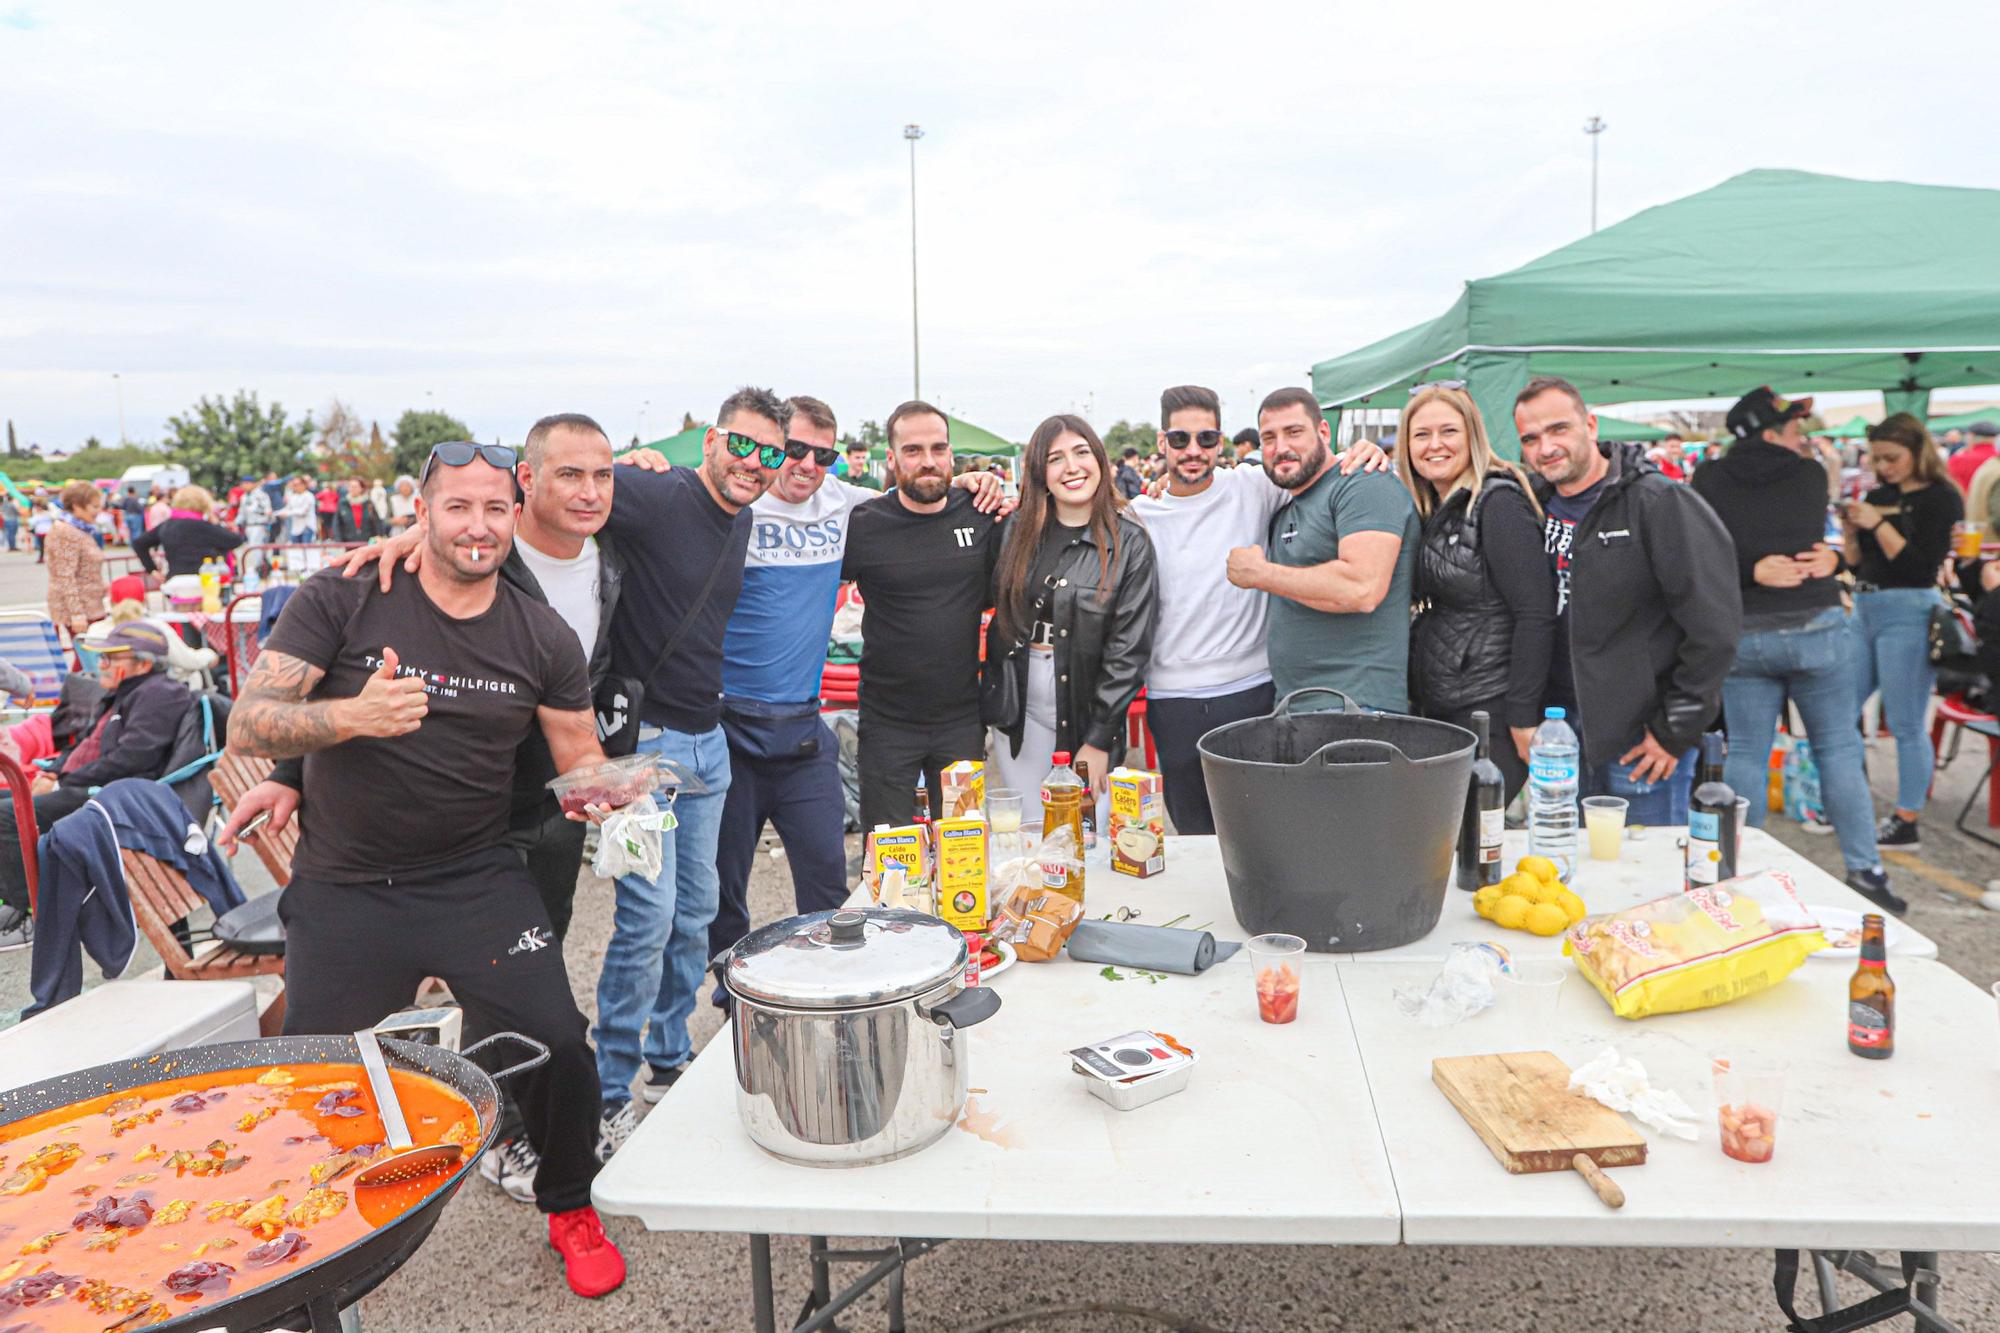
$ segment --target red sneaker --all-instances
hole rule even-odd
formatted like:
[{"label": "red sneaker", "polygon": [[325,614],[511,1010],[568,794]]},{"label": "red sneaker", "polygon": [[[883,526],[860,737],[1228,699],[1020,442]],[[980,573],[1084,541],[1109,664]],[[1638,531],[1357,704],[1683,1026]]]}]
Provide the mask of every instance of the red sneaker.
[{"label": "red sneaker", "polygon": [[608,1238],[594,1208],[586,1206],[574,1210],[550,1214],[548,1218],[548,1242],[563,1258],[568,1284],[577,1295],[596,1299],[615,1290],[626,1280],[626,1266],[621,1253]]}]

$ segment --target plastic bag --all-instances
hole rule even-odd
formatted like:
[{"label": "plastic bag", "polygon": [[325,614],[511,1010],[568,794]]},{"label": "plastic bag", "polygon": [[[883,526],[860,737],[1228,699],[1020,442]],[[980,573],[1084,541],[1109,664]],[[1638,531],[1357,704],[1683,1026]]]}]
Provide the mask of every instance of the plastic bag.
[{"label": "plastic bag", "polygon": [[1443,969],[1426,987],[1397,986],[1392,995],[1400,1012],[1428,1026],[1439,1027],[1457,1023],[1489,1008],[1496,998],[1495,981],[1512,967],[1509,953],[1502,945],[1481,941],[1454,943]]},{"label": "plastic bag", "polygon": [[1767,871],[1673,894],[1619,912],[1587,917],[1565,932],[1563,948],[1621,1018],[1710,1008],[1771,987],[1788,976],[1808,955],[1828,946],[1816,920],[1800,899],[1789,874]]},{"label": "plastic bag", "polygon": [[612,880],[630,874],[653,880],[660,875],[663,864],[663,833],[677,827],[677,818],[671,809],[661,809],[649,794],[643,796],[612,812],[599,827],[599,840],[592,864],[593,873]]},{"label": "plastic bag", "polygon": [[1012,944],[1021,962],[1047,961],[1057,956],[1082,915],[1082,904],[1047,887],[1050,876],[1047,867],[1057,867],[1057,878],[1073,881],[1077,859],[1074,837],[1066,826],[1019,855],[997,864],[990,875],[989,900],[997,905],[989,936]]}]

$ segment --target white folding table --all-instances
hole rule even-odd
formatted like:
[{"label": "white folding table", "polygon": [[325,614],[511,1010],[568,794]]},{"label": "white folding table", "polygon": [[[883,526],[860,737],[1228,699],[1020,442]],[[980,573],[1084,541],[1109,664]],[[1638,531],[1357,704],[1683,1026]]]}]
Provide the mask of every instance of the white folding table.
[{"label": "white folding table", "polygon": [[[659,1230],[743,1231],[750,1236],[756,1328],[778,1329],[769,1260],[772,1234],[808,1236],[814,1287],[794,1328],[821,1330],[873,1284],[886,1281],[893,1328],[900,1328],[903,1265],[951,1238],[1189,1243],[1471,1243],[1781,1246],[1814,1250],[1824,1285],[1834,1262],[1884,1286],[1862,1244],[1904,1248],[1923,1319],[1931,1316],[1936,1281],[1923,1256],[1942,1249],[2000,1249],[2000,1164],[1981,1138],[2000,1107],[2000,1046],[1991,999],[1934,961],[1935,945],[1912,931],[1891,966],[1900,989],[1897,1058],[1876,1064],[1846,1055],[1841,1010],[1850,964],[1810,959],[1782,986],[1717,1010],[1624,1022],[1575,974],[1565,983],[1554,1031],[1526,1031],[1501,1008],[1442,1031],[1420,1027],[1392,1007],[1394,986],[1432,978],[1453,939],[1503,937],[1520,957],[1556,957],[1557,941],[1501,930],[1472,913],[1469,894],[1449,889],[1444,918],[1423,942],[1379,955],[1310,955],[1303,964],[1300,1021],[1276,1028],[1258,1021],[1248,960],[1240,953],[1199,977],[1109,979],[1098,966],[1068,961],[1017,965],[990,980],[1005,1002],[997,1016],[969,1030],[971,1113],[934,1145],[899,1161],[848,1170],[794,1166],[758,1150],[740,1125],[726,1026],[597,1178],[597,1207]],[[1711,1121],[1693,1146],[1647,1131],[1653,1161],[1617,1174],[1632,1202],[1614,1215],[1576,1178],[1507,1176],[1428,1080],[1432,1055],[1551,1048],[1575,1065],[1610,1040],[1706,1111],[1707,1055],[1731,1043],[1788,1050],[1795,1065],[1774,1163],[1741,1167],[1721,1157]],[[1093,873],[1085,900],[1092,916],[1136,906],[1141,923],[1207,925],[1220,939],[1240,939],[1213,838],[1172,839],[1168,874],[1143,881]],[[1136,1027],[1170,1031],[1202,1056],[1188,1090],[1129,1113],[1091,1099],[1064,1052]],[[1657,830],[1616,865],[1585,862],[1577,886],[1595,912],[1659,896],[1679,884],[1672,832]],[[1745,833],[1744,867],[1789,869],[1808,903],[1859,904],[1846,887],[1757,831]],[[896,1236],[884,1249],[829,1249],[827,1235]],[[836,1295],[832,1264],[873,1265]]]}]

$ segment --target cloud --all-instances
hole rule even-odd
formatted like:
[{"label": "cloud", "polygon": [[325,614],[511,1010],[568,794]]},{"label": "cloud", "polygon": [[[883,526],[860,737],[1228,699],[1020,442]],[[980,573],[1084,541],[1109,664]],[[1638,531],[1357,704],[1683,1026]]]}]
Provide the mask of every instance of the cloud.
[{"label": "cloud", "polygon": [[[964,416],[1019,439],[1047,412],[1089,406],[1101,420],[1151,415],[1163,383],[1213,383],[1234,423],[1261,391],[1303,380],[1307,365],[1441,312],[1467,277],[1504,270],[1577,237],[1588,224],[1588,114],[1606,116],[1601,211],[1611,220],[1759,165],[1991,185],[1991,145],[1949,80],[1901,84],[1896,98],[1863,97],[1852,53],[1876,49],[1888,19],[1857,5],[1725,7],[1720,3],[1373,8],[1324,4],[652,7],[473,3],[159,6],[81,1],[0,18],[0,140],[9,184],[0,193],[0,413],[51,444],[116,433],[112,371],[122,374],[130,433],[147,438],[200,395],[245,387],[305,407],[337,395],[383,421],[428,400],[508,439],[546,410],[591,410],[622,434],[712,406],[742,381],[818,394],[850,421],[881,416],[911,389],[908,121],[926,126],[916,154],[924,390]],[[1997,24],[1983,7],[1926,8],[1920,25],[1967,47]],[[1753,48],[1787,53],[1748,79],[1732,61]]]}]

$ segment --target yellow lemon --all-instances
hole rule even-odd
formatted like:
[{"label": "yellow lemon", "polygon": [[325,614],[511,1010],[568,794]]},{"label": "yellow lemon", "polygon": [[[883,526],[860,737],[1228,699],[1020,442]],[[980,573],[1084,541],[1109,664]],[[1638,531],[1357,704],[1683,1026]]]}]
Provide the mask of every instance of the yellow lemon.
[{"label": "yellow lemon", "polygon": [[1526,912],[1525,928],[1537,936],[1553,936],[1563,931],[1570,923],[1568,915],[1560,905],[1546,902],[1536,904]]},{"label": "yellow lemon", "polygon": [[1558,869],[1554,862],[1548,858],[1536,855],[1523,856],[1517,863],[1516,873],[1526,873],[1546,882],[1553,883],[1559,878]]},{"label": "yellow lemon", "polygon": [[1501,897],[1492,909],[1491,918],[1495,923],[1506,929],[1522,929],[1536,904],[1522,895],[1510,893]]},{"label": "yellow lemon", "polygon": [[1502,880],[1499,886],[1504,894],[1521,896],[1528,899],[1531,903],[1537,900],[1536,896],[1543,882],[1538,877],[1517,870]]},{"label": "yellow lemon", "polygon": [[1473,894],[1473,905],[1478,915],[1484,918],[1491,918],[1494,905],[1503,896],[1499,885],[1482,887]]},{"label": "yellow lemon", "polygon": [[1573,892],[1564,889],[1557,901],[1566,913],[1570,924],[1574,924],[1587,915],[1587,907],[1583,900]]},{"label": "yellow lemon", "polygon": [[1530,897],[1537,903],[1559,903],[1562,897],[1567,891],[1559,881],[1537,881],[1533,891],[1523,895]]}]

